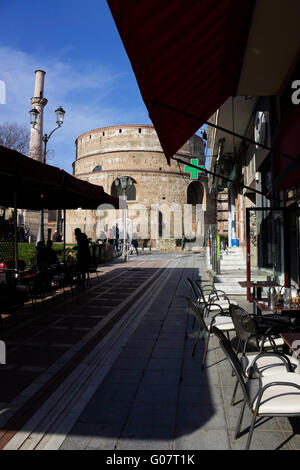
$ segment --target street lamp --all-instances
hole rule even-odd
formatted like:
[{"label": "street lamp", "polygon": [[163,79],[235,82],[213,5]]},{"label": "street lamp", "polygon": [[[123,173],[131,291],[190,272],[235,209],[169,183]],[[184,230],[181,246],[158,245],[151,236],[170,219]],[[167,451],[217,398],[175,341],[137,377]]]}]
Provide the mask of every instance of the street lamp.
[{"label": "street lamp", "polygon": [[30,117],[30,121],[31,127],[33,127],[34,128],[37,123],[37,118],[39,114],[39,112],[35,107],[33,108],[29,111]]},{"label": "street lamp", "polygon": [[[51,131],[49,135],[45,134],[42,138],[44,144],[43,155],[43,163],[46,163],[47,144],[50,138],[54,132],[62,126],[64,119],[65,112],[61,106],[55,110],[57,127]],[[39,227],[37,239],[37,243],[40,241],[44,241],[44,213],[42,208],[40,214]],[[30,125],[34,128],[37,123],[37,120],[39,112],[36,108],[32,108],[29,112],[30,116]],[[59,209],[58,222],[61,218],[61,213]]]},{"label": "street lamp", "polygon": [[126,223],[127,214],[126,213],[126,201],[127,199],[126,194],[126,190],[131,186],[132,186],[133,182],[131,178],[127,176],[120,176],[122,177],[116,179],[115,181],[115,185],[116,187],[120,186],[123,191],[123,201],[124,201],[122,217],[123,219],[123,250],[122,256],[123,254],[124,263],[127,259],[128,255],[128,250],[125,249],[126,239],[127,230]]}]

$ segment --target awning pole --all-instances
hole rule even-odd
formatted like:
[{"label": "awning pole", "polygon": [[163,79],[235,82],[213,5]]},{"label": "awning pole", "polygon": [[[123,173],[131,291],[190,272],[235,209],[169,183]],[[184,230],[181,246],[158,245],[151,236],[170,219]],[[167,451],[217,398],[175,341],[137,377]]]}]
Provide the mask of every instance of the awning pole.
[{"label": "awning pole", "polygon": [[14,234],[14,251],[15,269],[17,273],[18,271],[18,241],[17,222],[17,192],[15,188],[14,190]]},{"label": "awning pole", "polygon": [[[275,150],[268,146],[264,144],[254,141],[254,140],[241,135],[215,124],[208,121],[204,121],[199,117],[192,115],[182,110],[179,110],[163,103],[158,103],[163,107],[170,110],[186,116],[197,121],[202,125],[205,124],[216,129],[229,134],[242,140],[255,145],[271,152],[275,151]],[[300,161],[300,157],[294,157],[283,152],[279,150],[276,150],[277,153],[291,160],[296,161],[294,160]]]},{"label": "awning pole", "polygon": [[63,212],[64,216],[63,223],[63,235],[63,261],[65,267],[66,259],[66,209],[64,208]]}]

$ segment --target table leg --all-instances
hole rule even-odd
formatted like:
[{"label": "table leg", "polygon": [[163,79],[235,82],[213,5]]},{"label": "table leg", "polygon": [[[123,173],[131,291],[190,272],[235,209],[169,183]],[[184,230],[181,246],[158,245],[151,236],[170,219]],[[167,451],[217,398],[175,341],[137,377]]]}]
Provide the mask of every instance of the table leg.
[{"label": "table leg", "polygon": [[257,300],[261,300],[262,287],[261,289],[261,287],[257,287]]},{"label": "table leg", "polygon": [[[257,287],[256,290],[256,298],[257,300],[261,300],[262,290],[262,288],[261,287]],[[256,306],[256,314],[258,315],[262,315],[262,313],[260,309],[259,309],[257,305]]]}]

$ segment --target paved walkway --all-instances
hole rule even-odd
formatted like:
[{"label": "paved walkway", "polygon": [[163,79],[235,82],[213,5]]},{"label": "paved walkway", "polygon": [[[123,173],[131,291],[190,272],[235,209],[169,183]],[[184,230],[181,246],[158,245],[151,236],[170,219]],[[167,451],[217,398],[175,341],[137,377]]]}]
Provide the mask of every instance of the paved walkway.
[{"label": "paved walkway", "polygon": [[[131,308],[115,327],[96,346],[43,406],[33,414],[20,431],[8,443],[5,449],[118,450],[201,450],[244,449],[247,434],[234,442],[233,433],[240,407],[240,402],[235,407],[229,406],[235,381],[228,363],[217,346],[217,342],[212,337],[206,368],[201,370],[203,342],[199,341],[195,357],[191,357],[195,331],[192,330],[193,318],[187,307],[186,296],[189,291],[186,278],[206,278],[204,257],[198,254],[184,256],[153,254],[148,257],[149,262],[165,262],[156,268],[160,271],[159,277],[154,277],[148,289],[143,291],[138,299],[134,299]],[[299,435],[292,435],[300,428],[297,421],[273,418],[261,420],[254,433],[252,449],[300,449]],[[250,415],[246,412],[244,420],[245,428],[250,424]]]}]

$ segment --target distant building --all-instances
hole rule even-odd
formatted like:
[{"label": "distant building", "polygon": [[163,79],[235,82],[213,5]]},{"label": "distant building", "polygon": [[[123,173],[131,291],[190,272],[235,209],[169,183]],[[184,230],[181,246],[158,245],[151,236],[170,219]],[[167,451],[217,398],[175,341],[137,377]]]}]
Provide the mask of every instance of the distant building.
[{"label": "distant building", "polygon": [[[205,166],[205,144],[201,137],[194,135],[175,155],[186,161],[186,165],[180,164],[172,160],[169,167],[153,125],[139,125],[135,124],[105,127],[89,131],[79,136],[76,140],[76,158],[73,164],[73,175],[79,178],[103,186],[105,192],[114,196],[120,196],[120,190],[115,183],[116,179],[122,176],[128,176],[133,180],[133,184],[126,194],[128,203],[128,225],[134,231],[141,232],[138,206],[142,204],[149,211],[152,205],[157,205],[157,213],[158,237],[153,237],[149,230],[149,236],[152,240],[152,246],[161,246],[167,240],[174,238],[172,223],[182,216],[184,205],[189,203],[193,208],[193,219],[190,227],[184,227],[190,231],[196,230],[196,205],[201,204],[204,211],[204,224],[214,223],[215,211],[215,201],[207,198],[207,177],[204,172],[195,173],[192,180],[187,167],[193,158],[197,164]],[[88,234],[92,239],[96,239],[101,231],[107,232],[112,224],[121,222],[121,211],[113,212],[107,211],[106,217],[98,221],[96,211],[78,210],[67,212],[67,241],[74,241],[73,229],[78,226]],[[168,221],[161,209],[164,205],[169,207],[173,205],[175,210]],[[172,226],[168,237],[168,226]]]}]

